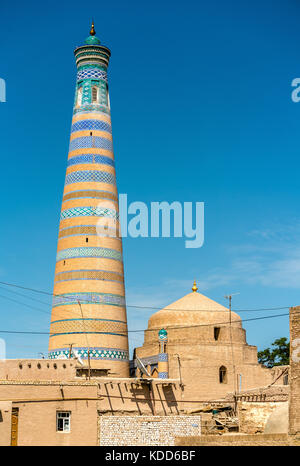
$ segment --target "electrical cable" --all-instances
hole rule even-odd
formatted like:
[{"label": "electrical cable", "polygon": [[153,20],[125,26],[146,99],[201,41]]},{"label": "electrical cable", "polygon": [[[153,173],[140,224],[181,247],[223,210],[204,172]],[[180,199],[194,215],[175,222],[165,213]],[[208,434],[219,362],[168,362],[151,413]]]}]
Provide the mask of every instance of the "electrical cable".
[{"label": "electrical cable", "polygon": [[[90,301],[85,299],[81,300],[76,297],[73,298],[69,296],[69,293],[66,293],[58,295],[41,290],[25,287],[18,285],[6,282],[0,281],[0,283],[5,285],[23,289],[25,290],[43,294],[56,297],[68,296],[69,299],[74,299],[74,303],[78,304],[78,300],[83,304],[98,304],[93,301]],[[288,306],[272,307],[268,308],[246,309],[235,309],[231,312],[254,312],[267,311],[288,309],[295,306]],[[146,306],[126,304],[126,307],[141,309],[157,310],[172,311],[179,311],[175,308],[166,308],[162,307]],[[206,311],[191,309],[179,309],[182,311],[204,312]],[[223,310],[217,309],[210,309],[211,312],[224,312]],[[225,310],[229,310],[228,309],[224,307]]]}]

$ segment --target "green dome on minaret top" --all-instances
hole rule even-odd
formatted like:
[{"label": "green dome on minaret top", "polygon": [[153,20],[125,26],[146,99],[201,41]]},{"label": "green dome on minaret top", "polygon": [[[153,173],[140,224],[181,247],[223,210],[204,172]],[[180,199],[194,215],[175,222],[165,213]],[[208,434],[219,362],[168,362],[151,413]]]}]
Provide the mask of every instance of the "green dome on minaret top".
[{"label": "green dome on minaret top", "polygon": [[94,28],[94,22],[92,22],[91,30],[90,31],[90,35],[85,41],[85,45],[100,45],[100,40],[95,36],[96,32]]},{"label": "green dome on minaret top", "polygon": [[158,333],[159,338],[160,340],[164,340],[167,339],[167,331],[165,329],[161,329]]}]

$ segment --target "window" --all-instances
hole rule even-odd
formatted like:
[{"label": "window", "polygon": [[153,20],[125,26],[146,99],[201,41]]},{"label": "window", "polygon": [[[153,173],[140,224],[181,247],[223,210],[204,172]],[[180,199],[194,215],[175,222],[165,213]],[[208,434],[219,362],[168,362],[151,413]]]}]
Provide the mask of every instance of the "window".
[{"label": "window", "polygon": [[220,327],[214,327],[214,339],[217,341],[219,339],[220,331]]},{"label": "window", "polygon": [[56,418],[57,422],[57,429],[55,429],[59,432],[70,432],[70,420],[71,412],[67,412],[59,411],[55,414],[57,414]]},{"label": "window", "polygon": [[98,101],[98,88],[94,86],[92,88],[92,103],[97,103]]},{"label": "window", "polygon": [[106,104],[110,110],[110,100],[109,93],[108,84],[106,84]]},{"label": "window", "polygon": [[82,99],[83,89],[81,86],[78,90],[77,97],[77,106],[81,106],[82,102]]},{"label": "window", "polygon": [[221,366],[219,370],[219,382],[222,383],[227,383],[227,370],[225,366]]}]

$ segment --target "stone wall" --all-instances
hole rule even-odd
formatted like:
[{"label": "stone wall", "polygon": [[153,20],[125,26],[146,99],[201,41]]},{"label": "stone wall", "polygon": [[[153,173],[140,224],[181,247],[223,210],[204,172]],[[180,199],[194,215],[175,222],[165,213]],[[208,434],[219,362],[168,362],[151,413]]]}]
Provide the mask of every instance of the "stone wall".
[{"label": "stone wall", "polygon": [[291,435],[300,436],[300,408],[299,410],[300,402],[300,306],[290,309],[290,351],[291,355],[290,360],[290,383],[289,406],[289,432]]},{"label": "stone wall", "polygon": [[170,446],[174,445],[175,437],[182,436],[192,436],[201,434],[201,416],[107,416],[103,416],[99,415],[99,446]]}]

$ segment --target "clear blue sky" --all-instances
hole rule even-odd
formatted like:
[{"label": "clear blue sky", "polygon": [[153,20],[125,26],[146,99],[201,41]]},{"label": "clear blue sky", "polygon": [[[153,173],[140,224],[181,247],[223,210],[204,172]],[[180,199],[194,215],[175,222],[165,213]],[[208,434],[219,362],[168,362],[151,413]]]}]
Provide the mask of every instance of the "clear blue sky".
[{"label": "clear blue sky", "polygon": [[[205,245],[199,249],[185,249],[183,239],[125,239],[124,246],[127,300],[129,305],[163,307],[189,292],[195,277],[199,283],[199,291],[225,305],[224,294],[239,292],[234,298],[233,307],[239,309],[267,308],[300,304],[300,214],[299,210],[300,126],[300,105],[291,101],[291,81],[300,76],[300,4],[297,0],[208,1],[120,1],[84,3],[75,0],[62,2],[14,1],[1,4],[1,26],[0,75],[7,83],[7,103],[0,103],[1,135],[1,181],[0,280],[52,292],[60,208],[65,174],[75,83],[74,47],[82,43],[89,32],[91,17],[95,22],[97,35],[112,51],[109,73],[114,143],[119,193],[128,193],[128,201],[205,201]],[[0,286],[0,330],[49,331],[51,298]],[[245,323],[248,342],[262,349],[276,338],[288,335],[288,316]],[[5,335],[8,357],[34,357],[40,352],[47,352],[48,336]],[[145,329],[151,310],[128,307],[129,329]],[[289,311],[239,313],[244,319]],[[137,346],[143,342],[143,333],[131,334],[131,346]],[[41,303],[16,295],[13,291],[38,299]]]}]

